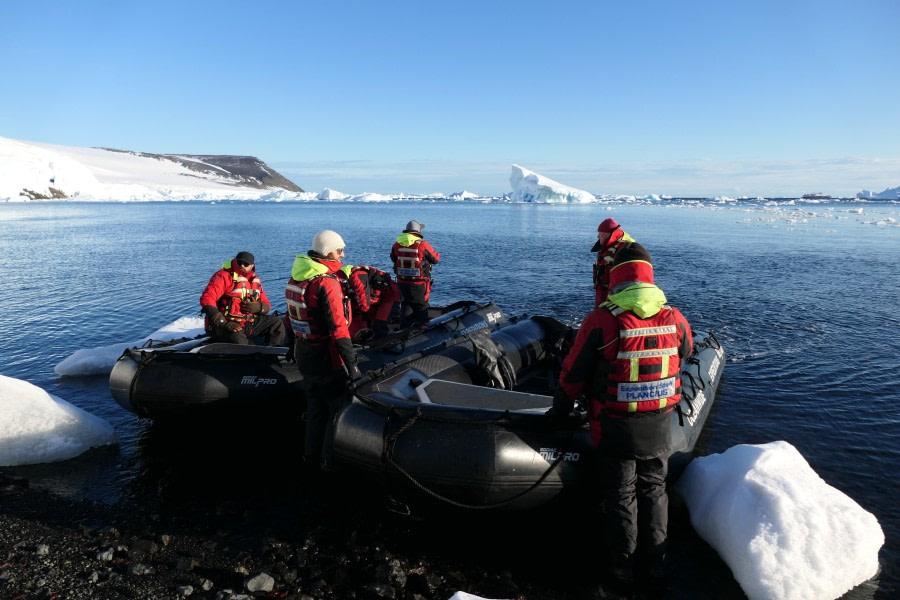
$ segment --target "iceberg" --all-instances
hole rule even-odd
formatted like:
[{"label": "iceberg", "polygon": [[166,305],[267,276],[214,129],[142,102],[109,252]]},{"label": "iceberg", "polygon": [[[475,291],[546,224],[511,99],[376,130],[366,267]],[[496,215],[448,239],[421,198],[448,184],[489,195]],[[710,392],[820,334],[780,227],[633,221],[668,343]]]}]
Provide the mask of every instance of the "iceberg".
[{"label": "iceberg", "polygon": [[875,576],[879,568],[878,553],[886,539],[875,516],[858,505],[855,501],[820,478],[796,449],[787,442],[778,441],[760,445],[736,445],[723,453],[696,458],[690,463],[679,483],[680,492],[688,507],[694,528],[721,556],[750,600],[831,600]]},{"label": "iceberg", "polygon": [[461,201],[477,199],[481,197],[477,194],[463,190],[465,191],[451,193],[448,197],[448,199]]},{"label": "iceberg", "polygon": [[513,191],[509,201],[518,202],[547,203],[590,203],[596,200],[593,193],[567,186],[517,165],[513,164],[510,181]]},{"label": "iceberg", "polygon": [[317,200],[324,201],[340,201],[349,198],[349,195],[337,191],[327,187],[315,197]]},{"label": "iceberg", "polygon": [[900,187],[890,188],[878,193],[872,192],[868,190],[864,190],[861,192],[857,193],[856,197],[860,199],[877,200],[893,200],[900,199]]},{"label": "iceberg", "polygon": [[344,199],[349,201],[360,202],[387,202],[393,199],[391,196],[377,193],[367,192],[362,194],[350,196]]}]

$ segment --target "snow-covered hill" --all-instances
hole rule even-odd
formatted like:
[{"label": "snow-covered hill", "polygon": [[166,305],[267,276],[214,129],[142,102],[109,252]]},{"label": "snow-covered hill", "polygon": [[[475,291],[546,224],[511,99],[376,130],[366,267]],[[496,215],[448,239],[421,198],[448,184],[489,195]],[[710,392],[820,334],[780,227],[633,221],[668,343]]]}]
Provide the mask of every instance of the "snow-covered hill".
[{"label": "snow-covered hill", "polygon": [[21,141],[0,137],[0,201],[76,198],[83,200],[118,200],[257,199],[274,194],[296,194],[304,191],[256,158],[247,156],[214,156],[155,154],[99,148],[72,147]]}]

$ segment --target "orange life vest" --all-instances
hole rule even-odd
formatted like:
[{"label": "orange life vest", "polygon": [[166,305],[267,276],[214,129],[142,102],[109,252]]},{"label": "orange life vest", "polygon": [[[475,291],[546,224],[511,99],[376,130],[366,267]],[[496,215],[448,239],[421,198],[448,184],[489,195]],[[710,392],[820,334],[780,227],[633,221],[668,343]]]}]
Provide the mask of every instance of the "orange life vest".
[{"label": "orange life vest", "polygon": [[349,324],[350,314],[350,301],[346,291],[345,280],[329,273],[324,273],[299,282],[291,278],[288,283],[285,292],[288,317],[295,336],[299,339],[314,343],[325,341],[330,337],[330,333],[324,321],[321,310],[318,306],[310,306],[310,292],[314,296],[321,284],[321,278],[328,277],[335,279],[340,283],[342,292],[343,317]]},{"label": "orange life vest", "polygon": [[258,301],[260,296],[261,280],[254,272],[249,278],[235,271],[231,271],[233,286],[219,301],[219,310],[228,320],[237,322],[242,325],[253,320],[254,315],[241,313],[240,305],[243,300]]},{"label": "orange life vest", "polygon": [[408,247],[398,245],[396,248],[396,256],[394,266],[394,272],[396,273],[398,281],[420,281],[424,279],[428,279],[430,275],[430,264],[424,259],[424,251],[421,247],[422,240],[418,240]]},{"label": "orange life vest", "polygon": [[679,355],[680,338],[674,312],[671,307],[665,306],[653,317],[643,320],[632,312],[607,302],[603,306],[616,317],[619,327],[618,351],[615,359],[609,362],[603,405],[606,410],[612,413],[627,413],[659,411],[669,409],[680,401],[681,373],[681,359]]}]

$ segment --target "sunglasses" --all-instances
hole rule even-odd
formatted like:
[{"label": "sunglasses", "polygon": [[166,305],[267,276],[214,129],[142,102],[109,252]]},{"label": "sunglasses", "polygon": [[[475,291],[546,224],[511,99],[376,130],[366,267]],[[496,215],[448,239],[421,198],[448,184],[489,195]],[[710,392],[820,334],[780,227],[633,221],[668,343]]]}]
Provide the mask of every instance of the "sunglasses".
[{"label": "sunglasses", "polygon": [[250,263],[243,261],[237,261],[237,263],[239,266],[246,267],[251,266],[252,263]]}]

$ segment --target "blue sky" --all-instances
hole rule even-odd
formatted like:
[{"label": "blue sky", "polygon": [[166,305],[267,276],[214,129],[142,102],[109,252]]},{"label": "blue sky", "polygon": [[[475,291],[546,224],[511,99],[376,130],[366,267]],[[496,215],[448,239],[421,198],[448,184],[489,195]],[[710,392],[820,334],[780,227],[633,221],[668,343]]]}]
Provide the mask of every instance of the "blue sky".
[{"label": "blue sky", "polygon": [[329,187],[347,193],[509,192],[510,164],[516,163],[561,182],[599,194],[790,195],[820,191],[842,196],[900,186],[900,3],[895,0],[578,1],[330,2],[283,1],[69,2],[5,0],[0,3],[0,137],[73,146],[96,146],[166,153],[256,155],[310,192]]}]

